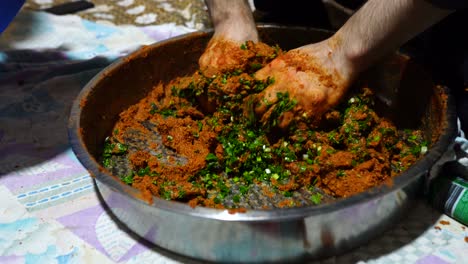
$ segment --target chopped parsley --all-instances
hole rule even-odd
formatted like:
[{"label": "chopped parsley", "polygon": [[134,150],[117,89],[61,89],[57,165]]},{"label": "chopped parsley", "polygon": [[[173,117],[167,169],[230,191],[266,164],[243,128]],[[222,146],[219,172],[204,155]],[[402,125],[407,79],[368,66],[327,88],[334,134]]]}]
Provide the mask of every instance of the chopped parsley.
[{"label": "chopped parsley", "polygon": [[121,178],[122,181],[127,184],[130,185],[133,183],[134,179],[134,174],[132,171],[130,174]]},{"label": "chopped parsley", "polygon": [[174,109],[168,109],[170,108],[164,109],[159,109],[155,103],[151,103],[151,107],[150,114],[154,115],[155,114],[159,114],[163,116],[164,117],[168,117],[170,116],[175,117],[176,115],[176,110]]},{"label": "chopped parsley", "polygon": [[321,203],[322,195],[320,193],[316,192],[317,193],[312,194],[310,198],[311,201],[316,205],[320,204]]},{"label": "chopped parsley", "polygon": [[111,142],[110,138],[106,138],[104,145],[102,157],[102,164],[107,168],[111,168],[112,166],[112,159],[111,159],[113,155],[121,155],[126,154],[128,150],[128,146],[119,142],[115,143]]}]

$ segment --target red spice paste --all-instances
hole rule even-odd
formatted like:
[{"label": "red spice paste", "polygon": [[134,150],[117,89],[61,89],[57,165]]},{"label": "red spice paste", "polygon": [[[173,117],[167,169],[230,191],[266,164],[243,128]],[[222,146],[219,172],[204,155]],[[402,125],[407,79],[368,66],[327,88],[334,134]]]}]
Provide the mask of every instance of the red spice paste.
[{"label": "red spice paste", "polygon": [[[112,133],[107,140],[103,156],[103,164],[126,183],[140,190],[145,197],[159,196],[165,199],[185,202],[192,206],[201,206],[232,209],[232,212],[243,211],[247,208],[266,209],[277,207],[293,207],[318,204],[338,198],[348,197],[384,183],[391,182],[391,178],[401,173],[417,160],[428,147],[420,130],[399,131],[389,119],[379,116],[374,109],[374,96],[372,90],[364,85],[354,88],[341,104],[325,113],[318,122],[297,119],[286,129],[278,128],[278,118],[294,109],[295,100],[286,94],[278,94],[279,102],[271,112],[270,119],[260,122],[254,113],[251,98],[260,93],[275,80],[258,81],[252,74],[283,52],[277,48],[262,44],[245,43],[237,52],[240,63],[215,74],[211,71],[209,76],[199,71],[158,85],[142,100],[121,113]],[[127,168],[119,171],[119,166]]]}]

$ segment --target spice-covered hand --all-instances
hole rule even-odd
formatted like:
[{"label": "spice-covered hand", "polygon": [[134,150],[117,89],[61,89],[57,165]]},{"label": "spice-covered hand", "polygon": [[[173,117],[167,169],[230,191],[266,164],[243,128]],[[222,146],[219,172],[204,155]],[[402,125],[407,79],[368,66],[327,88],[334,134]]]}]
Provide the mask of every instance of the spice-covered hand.
[{"label": "spice-covered hand", "polygon": [[257,99],[256,113],[262,116],[264,122],[276,108],[271,106],[278,102],[277,93],[289,93],[289,97],[297,102],[295,108],[283,115],[278,126],[287,126],[293,117],[305,116],[307,118],[315,118],[337,103],[357,74],[372,64],[384,55],[395,50],[404,43],[433,24],[450,14],[453,11],[440,9],[423,0],[398,0],[390,1],[370,0],[356,12],[334,36],[329,39],[319,43],[301,47],[277,58],[256,74],[257,78],[264,79],[272,75],[275,79],[275,83],[268,87]]},{"label": "spice-covered hand", "polygon": [[335,38],[331,38],[322,42],[301,47],[290,51],[280,56],[274,60],[255,74],[256,78],[263,80],[269,77],[274,79],[274,83],[257,96],[255,112],[262,117],[262,121],[266,121],[274,110],[278,102],[278,93],[288,94],[290,99],[295,101],[296,104],[292,110],[280,116],[279,127],[286,127],[293,118],[316,118],[320,116],[327,110],[338,102],[356,75],[356,71],[341,53],[338,42]]},{"label": "spice-covered hand", "polygon": [[246,0],[206,0],[206,1],[214,27],[214,34],[205,51],[199,59],[199,66],[206,75],[212,75],[218,72],[230,69],[235,65],[240,64],[237,60],[243,51],[239,47],[248,40],[258,42],[258,35],[252,13],[249,5]]}]

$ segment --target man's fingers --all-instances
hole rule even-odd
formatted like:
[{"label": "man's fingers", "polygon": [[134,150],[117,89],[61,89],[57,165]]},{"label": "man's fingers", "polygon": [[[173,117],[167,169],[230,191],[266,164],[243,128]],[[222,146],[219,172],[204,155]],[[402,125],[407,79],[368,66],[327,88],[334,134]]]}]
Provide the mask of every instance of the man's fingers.
[{"label": "man's fingers", "polygon": [[294,110],[289,110],[291,111],[284,112],[278,119],[278,127],[282,129],[286,129],[291,123],[294,119],[296,114],[295,114]]},{"label": "man's fingers", "polygon": [[248,95],[243,101],[243,116],[247,118],[253,123],[255,123],[256,117],[255,108],[255,104],[256,100],[255,95]]},{"label": "man's fingers", "polygon": [[262,115],[278,101],[277,94],[273,92],[276,91],[275,87],[270,87],[264,91],[257,95],[255,102],[255,113],[260,116]]},{"label": "man's fingers", "polygon": [[276,110],[277,104],[272,104],[268,109],[261,117],[260,122],[264,125],[269,125],[274,127],[278,127],[281,129],[286,129],[292,122],[295,118],[296,114],[294,110],[294,109],[287,111],[283,113],[279,116],[274,116],[274,114],[273,114]]},{"label": "man's fingers", "polygon": [[268,123],[271,118],[271,116],[275,108],[275,106],[273,105],[265,111],[261,116],[260,122],[262,123],[260,124],[266,125]]},{"label": "man's fingers", "polygon": [[269,63],[268,65],[267,65],[259,70],[254,74],[254,77],[259,80],[264,80],[271,76],[271,68]]},{"label": "man's fingers", "polygon": [[255,73],[255,78],[261,80],[265,80],[269,77],[277,77],[274,75],[278,75],[275,73],[281,72],[281,69],[285,68],[286,66],[285,62],[280,58],[282,57],[278,57],[259,70]]},{"label": "man's fingers", "polygon": [[253,56],[255,54],[251,51],[242,49],[241,47],[241,43],[232,40],[219,37],[213,37],[208,44],[206,50],[201,56],[199,60],[199,65],[202,71],[205,75],[210,76],[218,73],[227,71],[232,70],[242,65],[247,61],[249,56]]}]

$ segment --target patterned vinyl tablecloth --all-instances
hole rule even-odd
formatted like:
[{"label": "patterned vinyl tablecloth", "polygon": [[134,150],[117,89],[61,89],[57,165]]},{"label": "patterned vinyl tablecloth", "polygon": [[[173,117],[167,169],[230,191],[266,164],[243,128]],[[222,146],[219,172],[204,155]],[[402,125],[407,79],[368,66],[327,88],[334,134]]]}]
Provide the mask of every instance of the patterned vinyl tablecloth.
[{"label": "patterned vinyl tablecloth", "polygon": [[[77,160],[69,148],[66,129],[70,106],[80,90],[96,73],[116,58],[135,50],[139,45],[148,44],[183,33],[190,32],[193,28],[168,24],[141,27],[104,25],[84,20],[78,16],[54,16],[43,13],[23,11],[0,38],[0,263],[185,263],[186,259],[161,251],[133,236],[116,225],[98,199],[93,180]],[[420,201],[396,226],[368,244],[344,255],[319,261],[325,263],[468,263],[468,228]]]},{"label": "patterned vinyl tablecloth", "polygon": [[[204,0],[86,0],[93,3],[95,7],[75,13],[81,17],[88,20],[106,24],[121,25],[126,25],[131,24],[139,26],[154,25],[169,23],[200,29],[211,24],[204,2]],[[52,7],[71,2],[76,0],[27,0],[25,7],[32,10],[43,10]]]}]

